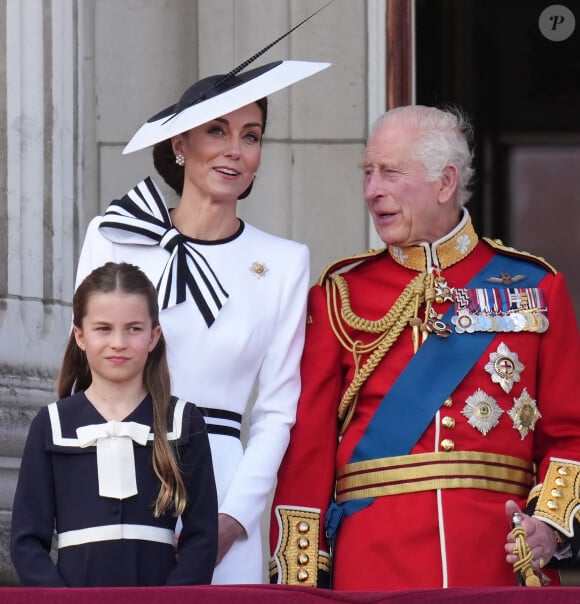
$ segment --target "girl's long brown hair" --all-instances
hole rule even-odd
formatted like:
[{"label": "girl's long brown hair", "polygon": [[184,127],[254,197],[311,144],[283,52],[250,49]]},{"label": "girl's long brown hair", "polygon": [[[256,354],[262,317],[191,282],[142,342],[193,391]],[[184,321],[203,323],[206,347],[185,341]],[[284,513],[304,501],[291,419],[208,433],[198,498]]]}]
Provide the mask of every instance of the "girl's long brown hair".
[{"label": "girl's long brown hair", "polygon": [[[175,453],[167,438],[169,404],[171,397],[170,377],[167,361],[165,340],[162,333],[157,344],[149,354],[144,368],[143,377],[144,385],[151,397],[153,409],[153,430],[154,434],[152,463],[155,472],[161,483],[160,491],[156,500],[154,513],[157,517],[173,509],[175,515],[182,513],[187,501],[187,495]],[[78,287],[73,297],[73,325],[82,330],[82,322],[87,312],[88,300],[94,293],[109,293],[116,292],[141,295],[146,299],[153,328],[159,325],[159,314],[156,289],[146,275],[136,266],[126,263],[118,263],[108,262],[88,275]],[[78,346],[72,329],[57,380],[57,391],[59,398],[64,398],[76,392],[86,390],[92,382],[91,370],[84,352]]]}]

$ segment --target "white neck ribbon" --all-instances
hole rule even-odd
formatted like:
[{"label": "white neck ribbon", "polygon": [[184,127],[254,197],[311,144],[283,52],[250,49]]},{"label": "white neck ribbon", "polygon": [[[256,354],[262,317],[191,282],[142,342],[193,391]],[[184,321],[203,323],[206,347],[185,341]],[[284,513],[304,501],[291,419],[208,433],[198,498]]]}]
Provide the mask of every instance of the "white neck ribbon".
[{"label": "white neck ribbon", "polygon": [[149,426],[133,422],[110,421],[105,423],[88,425],[76,429],[80,448],[83,448],[96,445],[99,491],[99,496],[120,499],[124,499],[138,494],[137,489],[133,441],[142,446],[146,446],[150,430]]}]

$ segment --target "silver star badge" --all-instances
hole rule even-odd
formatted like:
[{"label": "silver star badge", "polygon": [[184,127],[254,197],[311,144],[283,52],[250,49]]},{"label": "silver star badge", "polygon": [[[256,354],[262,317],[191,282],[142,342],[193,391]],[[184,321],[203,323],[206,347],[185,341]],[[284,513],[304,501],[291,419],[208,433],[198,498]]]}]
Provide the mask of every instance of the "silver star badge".
[{"label": "silver star badge", "polygon": [[503,411],[499,406],[493,397],[479,389],[466,399],[466,404],[461,413],[467,418],[470,425],[478,430],[485,436],[490,430],[496,426]]},{"label": "silver star badge", "polygon": [[525,366],[519,361],[517,353],[512,353],[502,341],[498,347],[497,352],[491,353],[489,362],[485,365],[485,369],[491,376],[492,382],[500,385],[504,392],[509,393],[513,386],[514,382],[519,382],[521,378],[520,373],[524,370]]},{"label": "silver star badge", "polygon": [[535,400],[531,398],[525,387],[520,397],[514,399],[514,405],[508,413],[513,421],[513,427],[520,432],[522,441],[530,430],[534,430],[537,420],[542,417],[537,407]]}]

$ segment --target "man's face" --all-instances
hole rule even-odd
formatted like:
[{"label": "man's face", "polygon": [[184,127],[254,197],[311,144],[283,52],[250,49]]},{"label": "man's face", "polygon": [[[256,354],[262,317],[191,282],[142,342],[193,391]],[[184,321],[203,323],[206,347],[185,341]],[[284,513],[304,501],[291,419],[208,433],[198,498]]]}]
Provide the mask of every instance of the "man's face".
[{"label": "man's face", "polygon": [[441,202],[442,178],[427,183],[424,168],[419,160],[413,157],[412,149],[418,135],[418,130],[403,125],[383,124],[371,136],[368,141],[363,162],[364,185],[364,194],[377,231],[380,237],[388,245],[407,246],[419,243],[436,241],[452,229],[457,219],[457,210],[454,203]]}]

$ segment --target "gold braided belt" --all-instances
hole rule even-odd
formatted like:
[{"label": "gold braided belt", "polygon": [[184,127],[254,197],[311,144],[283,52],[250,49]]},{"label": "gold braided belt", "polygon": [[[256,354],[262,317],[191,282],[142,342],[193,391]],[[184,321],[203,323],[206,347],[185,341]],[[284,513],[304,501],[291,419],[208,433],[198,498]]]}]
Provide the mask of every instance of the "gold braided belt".
[{"label": "gold braided belt", "polygon": [[350,500],[441,489],[471,488],[488,490],[526,497],[534,484],[533,464],[526,460],[510,456],[472,451],[455,451],[428,453],[383,458],[349,464],[340,468],[337,473],[336,502],[340,503]]}]

